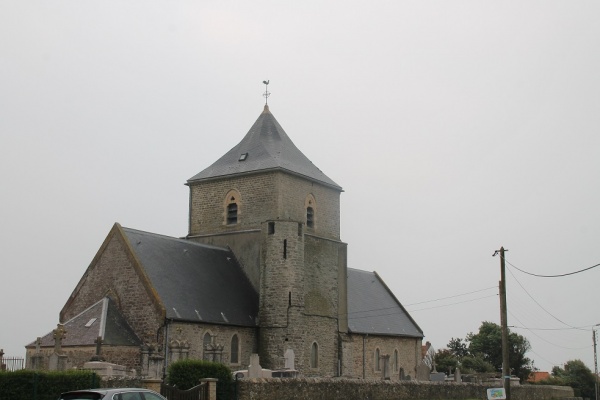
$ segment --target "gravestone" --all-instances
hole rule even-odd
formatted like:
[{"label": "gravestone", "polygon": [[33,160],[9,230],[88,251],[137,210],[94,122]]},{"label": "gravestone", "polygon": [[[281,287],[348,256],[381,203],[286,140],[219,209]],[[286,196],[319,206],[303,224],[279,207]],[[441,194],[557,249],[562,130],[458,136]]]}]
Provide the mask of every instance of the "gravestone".
[{"label": "gravestone", "polygon": [[289,348],[285,351],[284,358],[284,368],[287,369],[294,370],[295,368],[295,355],[293,350]]},{"label": "gravestone", "polygon": [[422,362],[421,362],[419,366],[417,367],[416,378],[419,381],[429,381],[430,379],[430,368],[426,363]]},{"label": "gravestone", "polygon": [[58,371],[62,371],[66,370],[67,356],[62,354],[62,339],[66,337],[67,332],[62,324],[58,323],[56,328],[53,332],[53,337],[55,341],[54,352],[49,358],[49,370]]},{"label": "gravestone", "polygon": [[94,356],[92,356],[91,361],[105,361],[103,357],[101,355],[101,349],[103,342],[103,340],[101,336],[98,336],[96,340],[95,339],[96,347],[96,351]]},{"label": "gravestone", "polygon": [[36,348],[35,352],[31,357],[31,364],[30,369],[35,370],[42,370],[43,368],[43,363],[44,357],[41,353],[40,349],[41,345],[41,336],[36,339],[35,345],[36,343]]},{"label": "gravestone", "polygon": [[248,367],[248,377],[251,378],[258,378],[262,377],[262,367],[260,366],[259,359],[259,355],[257,354],[252,354],[250,358],[250,364]]},{"label": "gravestone", "polygon": [[66,337],[67,332],[62,324],[57,324],[57,328],[53,331],[53,337],[55,341],[54,352],[56,354],[61,354],[62,352],[62,339]]},{"label": "gravestone", "polygon": [[461,375],[460,368],[456,368],[454,374],[454,381],[458,383],[461,383],[462,381]]},{"label": "gravestone", "polygon": [[430,381],[440,382],[444,382],[446,377],[445,373],[441,372],[430,373]]},{"label": "gravestone", "polygon": [[390,365],[389,361],[390,359],[390,355],[386,354],[381,356],[381,358],[383,361],[383,367],[382,376],[384,380],[389,380],[390,378]]}]

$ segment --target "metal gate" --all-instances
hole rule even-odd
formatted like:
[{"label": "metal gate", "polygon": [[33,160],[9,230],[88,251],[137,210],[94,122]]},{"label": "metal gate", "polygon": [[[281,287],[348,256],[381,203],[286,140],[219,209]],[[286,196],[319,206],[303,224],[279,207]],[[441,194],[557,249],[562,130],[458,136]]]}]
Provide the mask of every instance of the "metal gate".
[{"label": "metal gate", "polygon": [[3,357],[3,354],[0,354],[0,370],[5,371],[15,371],[24,369],[24,358],[12,357]]},{"label": "metal gate", "polygon": [[170,386],[163,383],[161,386],[161,395],[165,396],[169,400],[209,400],[208,391],[208,383],[202,383],[199,385],[187,390],[183,390],[179,389],[174,386]]}]

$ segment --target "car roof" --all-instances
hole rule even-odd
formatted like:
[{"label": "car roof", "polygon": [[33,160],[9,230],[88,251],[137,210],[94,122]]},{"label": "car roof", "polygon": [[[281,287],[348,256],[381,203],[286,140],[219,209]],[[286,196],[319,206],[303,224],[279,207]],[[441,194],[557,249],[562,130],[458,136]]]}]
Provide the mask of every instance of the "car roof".
[{"label": "car roof", "polygon": [[150,392],[157,393],[151,390],[142,388],[112,388],[108,389],[102,388],[95,389],[90,389],[76,390],[62,393],[61,396],[69,394],[88,393],[95,393],[104,395],[109,394],[113,394],[131,391],[142,392]]}]

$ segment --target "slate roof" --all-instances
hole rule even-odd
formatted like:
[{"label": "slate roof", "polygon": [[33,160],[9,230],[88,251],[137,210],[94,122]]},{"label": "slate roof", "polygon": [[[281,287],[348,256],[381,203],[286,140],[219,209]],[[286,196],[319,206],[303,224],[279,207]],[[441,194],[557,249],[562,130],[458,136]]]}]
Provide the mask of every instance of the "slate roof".
[{"label": "slate roof", "polygon": [[122,228],[143,268],[166,310],[166,315],[168,319],[254,327],[257,326],[259,297],[242,270],[231,250],[197,243],[189,240],[175,238],[126,228]]},{"label": "slate roof", "polygon": [[[62,342],[62,346],[95,346],[95,342],[98,336],[103,337],[103,345],[122,346],[140,346],[142,343],[117,309],[114,303],[107,297],[106,297],[63,324],[66,331],[66,335]],[[46,347],[48,346],[52,347],[55,343],[52,331],[41,338],[41,346]],[[35,342],[28,344],[27,347],[35,347]]]},{"label": "slate roof", "polygon": [[348,326],[351,333],[374,334],[413,337],[424,337],[423,332],[382,280],[377,273],[348,268]]},{"label": "slate roof", "polygon": [[[189,179],[188,184],[193,182],[236,174],[273,170],[282,170],[299,175],[337,189],[341,191],[341,187],[328,177],[307,158],[294,144],[269,110],[266,104],[264,110],[242,141],[209,167]],[[240,161],[240,155],[248,153],[245,160]]]}]

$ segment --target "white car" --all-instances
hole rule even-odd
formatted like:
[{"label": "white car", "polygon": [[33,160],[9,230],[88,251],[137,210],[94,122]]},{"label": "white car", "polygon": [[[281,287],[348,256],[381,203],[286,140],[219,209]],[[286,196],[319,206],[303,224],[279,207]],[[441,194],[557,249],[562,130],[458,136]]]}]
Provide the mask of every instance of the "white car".
[{"label": "white car", "polygon": [[81,390],[66,392],[61,394],[58,400],[167,400],[166,398],[155,392],[147,389],[135,388],[115,388],[113,389],[97,389]]}]

